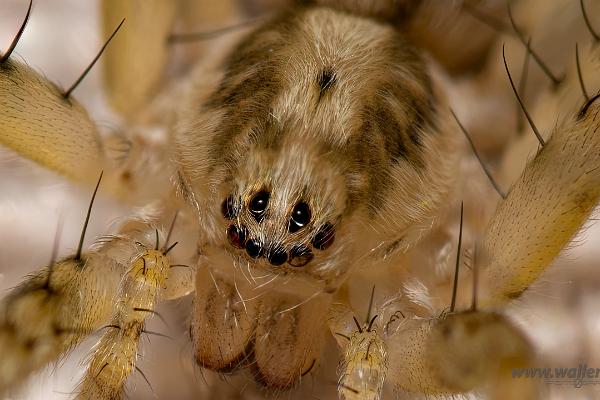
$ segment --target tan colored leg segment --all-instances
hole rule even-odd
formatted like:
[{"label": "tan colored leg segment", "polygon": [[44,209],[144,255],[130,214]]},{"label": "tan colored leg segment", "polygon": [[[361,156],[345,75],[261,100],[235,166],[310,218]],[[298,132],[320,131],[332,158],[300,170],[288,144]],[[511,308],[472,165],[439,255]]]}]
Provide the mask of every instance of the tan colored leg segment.
[{"label": "tan colored leg segment", "polygon": [[488,389],[493,399],[500,398],[501,393],[510,394],[509,398],[523,400],[537,398],[539,394],[535,382],[531,380],[515,381],[512,377],[512,369],[531,367],[533,352],[528,342],[519,330],[503,316],[493,313],[478,311],[473,312],[469,311],[449,315],[438,320],[414,319],[407,321],[405,325],[394,334],[386,339],[389,363],[388,379],[397,387],[405,391],[433,395],[443,395],[465,393],[474,390]]},{"label": "tan colored leg segment", "polygon": [[318,363],[320,356],[327,328],[327,313],[332,300],[331,295],[320,294],[307,301],[300,297],[273,292],[261,299],[255,343],[255,371],[256,379],[268,387],[276,389],[287,389],[294,385]]},{"label": "tan colored leg segment", "polygon": [[499,205],[485,234],[481,254],[476,255],[482,270],[482,306],[498,306],[517,297],[533,283],[577,233],[588,218],[600,197],[600,135],[598,131],[600,124],[600,102],[592,101],[571,124],[567,124],[566,128],[557,130],[535,157],[529,163],[504,200]]},{"label": "tan colored leg segment", "polygon": [[122,264],[106,252],[116,251],[119,255],[123,251],[118,243],[107,243],[102,250],[83,254],[79,260],[71,257],[58,262],[36,273],[10,293],[0,304],[0,385],[0,394],[22,381],[32,372],[55,360],[98,328],[109,319],[114,305],[113,298],[124,270]]},{"label": "tan colored leg segment", "polygon": [[208,268],[203,268],[197,272],[197,282],[191,331],[196,360],[201,366],[218,371],[229,371],[234,369],[244,362],[247,356],[255,330],[258,308],[258,301],[247,301],[240,299],[242,295],[238,288],[229,281],[211,273]]},{"label": "tan colored leg segment", "polygon": [[108,96],[114,108],[128,117],[146,104],[157,91],[163,78],[169,57],[168,36],[171,32],[179,3],[175,0],[102,0],[103,29],[106,35],[110,34],[123,18],[127,19],[122,29],[107,50],[103,57],[103,62],[106,82],[108,90]]},{"label": "tan colored leg segment", "polygon": [[[147,250],[148,246],[141,245],[138,241],[154,241],[154,229],[148,230],[148,225],[139,218],[133,218],[121,227],[121,234],[104,237],[91,251],[83,253],[79,258],[72,256],[57,262],[35,273],[8,294],[0,303],[0,391],[0,395],[17,385],[31,373],[56,360],[92,333],[107,324],[123,327],[117,331],[131,339],[131,333],[143,325],[145,318],[152,316],[152,310],[158,289],[162,291],[167,283],[168,261],[161,251]],[[131,340],[123,346],[124,340],[118,341],[114,336],[103,337],[102,345],[112,339],[108,346],[114,351],[107,354],[119,352],[118,346],[131,348]],[[99,398],[99,394],[108,393],[104,384],[100,391],[92,392],[89,385],[84,384],[81,389],[86,393],[95,393],[90,397]],[[103,379],[105,375],[95,374],[95,379]],[[123,386],[118,386],[114,393],[119,394]],[[129,356],[136,357],[135,351]]]},{"label": "tan colored leg segment", "polygon": [[62,91],[27,65],[12,59],[0,64],[0,144],[8,147],[21,155],[38,163],[43,166],[73,179],[83,181],[95,181],[101,169],[106,168],[104,153],[95,126],[82,106],[74,98],[64,99]]},{"label": "tan colored leg segment", "polygon": [[124,386],[127,379],[134,369],[140,344],[140,338],[144,331],[146,319],[153,316],[154,309],[157,301],[166,284],[169,265],[167,257],[162,251],[150,249],[131,242],[132,246],[143,252],[141,255],[134,257],[121,282],[120,287],[115,299],[115,313],[104,334],[94,349],[87,372],[78,390],[77,399],[119,399],[124,397]]}]

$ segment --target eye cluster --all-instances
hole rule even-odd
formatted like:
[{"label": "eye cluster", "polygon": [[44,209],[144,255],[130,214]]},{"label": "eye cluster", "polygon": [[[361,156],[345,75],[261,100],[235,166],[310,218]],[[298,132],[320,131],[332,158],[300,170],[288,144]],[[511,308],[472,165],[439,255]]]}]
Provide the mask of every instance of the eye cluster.
[{"label": "eye cluster", "polygon": [[[302,243],[294,244],[287,250],[283,244],[271,243],[267,245],[256,238],[250,237],[248,229],[243,224],[231,224],[227,229],[227,235],[229,243],[236,248],[245,250],[248,256],[257,259],[264,256],[273,266],[279,266],[287,263],[294,267],[302,267],[309,263],[314,257],[312,249],[325,250],[333,244],[335,237],[335,229],[331,223],[325,223],[319,229],[317,233],[312,239],[310,247]],[[293,208],[289,217],[287,229],[290,234],[299,232],[312,222],[312,214],[309,204],[301,199]],[[260,190],[251,197],[246,206],[251,216],[260,224],[268,215],[270,192],[266,190]],[[223,217],[231,221],[237,218],[242,210],[241,201],[237,201],[232,194],[221,203],[221,212]]]}]

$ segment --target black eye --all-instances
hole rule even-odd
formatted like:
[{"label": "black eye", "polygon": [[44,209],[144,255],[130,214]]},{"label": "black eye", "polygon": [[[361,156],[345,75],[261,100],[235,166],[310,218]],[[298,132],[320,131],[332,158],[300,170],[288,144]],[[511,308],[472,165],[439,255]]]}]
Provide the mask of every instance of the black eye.
[{"label": "black eye", "polygon": [[231,220],[235,219],[237,216],[237,210],[235,206],[235,200],[233,196],[234,195],[230,195],[222,202],[221,207],[221,212],[224,218]]},{"label": "black eye", "polygon": [[269,262],[273,265],[278,266],[284,264],[288,259],[288,254],[282,247],[278,246],[268,252],[267,258]]},{"label": "black eye", "polygon": [[255,240],[248,240],[246,243],[246,252],[249,256],[253,258],[257,258],[261,257],[263,253],[263,249],[261,243]]},{"label": "black eye", "polygon": [[293,233],[299,230],[303,227],[310,222],[311,217],[311,213],[310,208],[306,202],[302,201],[297,204],[292,211],[291,218],[289,224],[289,231]]},{"label": "black eye", "polygon": [[297,245],[291,248],[290,255],[290,260],[287,262],[291,265],[295,267],[302,267],[309,263],[314,257],[312,251],[306,247],[302,245]]},{"label": "black eye", "polygon": [[250,211],[255,218],[260,218],[267,208],[270,196],[269,192],[265,191],[260,191],[254,195],[250,201],[249,206]]},{"label": "black eye", "polygon": [[313,239],[312,243],[314,247],[320,250],[325,250],[333,244],[335,237],[335,231],[334,227],[330,223],[326,223],[320,228],[318,232]]},{"label": "black eye", "polygon": [[241,249],[245,247],[246,243],[246,230],[244,226],[240,228],[235,225],[230,225],[227,229],[227,236],[230,243],[235,247]]}]

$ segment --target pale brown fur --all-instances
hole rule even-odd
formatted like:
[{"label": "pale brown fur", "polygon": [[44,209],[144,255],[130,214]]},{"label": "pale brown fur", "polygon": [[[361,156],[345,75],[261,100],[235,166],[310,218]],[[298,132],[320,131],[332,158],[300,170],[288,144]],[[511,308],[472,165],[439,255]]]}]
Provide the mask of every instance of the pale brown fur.
[{"label": "pale brown fur", "polygon": [[[231,292],[230,302],[238,298],[256,298],[260,292],[251,288],[263,282],[239,283],[246,267],[249,275],[266,275],[278,280],[268,286],[269,291],[293,293],[299,304],[322,291],[333,293],[353,268],[352,259],[383,243],[396,249],[405,249],[420,239],[430,225],[454,178],[450,174],[457,159],[454,125],[447,123],[448,111],[443,98],[428,74],[426,65],[402,34],[389,24],[340,12],[328,7],[304,7],[277,17],[246,37],[227,59],[221,80],[213,90],[204,90],[204,97],[192,97],[195,105],[179,124],[174,140],[182,183],[199,209],[204,232],[203,250],[208,256],[202,265],[220,280],[224,275],[238,284],[241,295]],[[195,324],[192,331],[201,364],[230,368],[230,363],[249,351],[252,328],[232,325],[225,329],[228,338],[244,337],[232,355],[217,363],[218,354],[209,355],[205,344],[214,328],[208,324],[203,328]],[[308,247],[315,258],[302,268],[289,265],[273,266],[267,258],[279,249],[288,254],[297,245]],[[265,257],[255,259],[227,243],[222,233],[233,226],[245,232],[245,240],[255,240],[263,249]],[[293,207],[304,200],[310,208],[312,216],[309,224],[297,232],[288,233],[288,223]],[[331,248],[322,251],[311,245],[320,228],[329,222],[334,228],[336,237]],[[268,208],[260,221],[247,210],[253,196],[262,191],[270,193]],[[229,195],[233,197],[236,214],[230,223],[223,218],[220,206]],[[296,380],[280,369],[281,378],[273,376],[264,382],[268,385],[292,384]],[[288,374],[300,376],[304,363],[292,352],[288,362],[299,367]],[[260,308],[272,309],[269,294],[256,301]],[[196,312],[217,312],[203,307],[204,296],[198,295]],[[321,328],[303,333],[319,342]],[[198,280],[197,292],[205,291],[207,282]],[[265,322],[259,318],[256,329],[259,336]],[[306,279],[309,288],[300,289],[298,283]],[[285,319],[276,328],[287,332]],[[261,375],[267,371],[258,358]],[[215,256],[225,251],[230,257]]]}]

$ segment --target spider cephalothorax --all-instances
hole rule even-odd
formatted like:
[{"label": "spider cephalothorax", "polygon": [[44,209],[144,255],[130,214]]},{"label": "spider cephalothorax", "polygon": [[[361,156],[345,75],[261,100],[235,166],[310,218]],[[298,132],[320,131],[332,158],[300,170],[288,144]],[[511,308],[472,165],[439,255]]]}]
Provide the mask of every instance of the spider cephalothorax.
[{"label": "spider cephalothorax", "polygon": [[[439,200],[434,197],[422,202],[426,184],[434,186],[439,196],[450,182],[436,163],[452,165],[455,156],[448,151],[453,135],[452,129],[440,129],[447,112],[440,112],[443,102],[434,92],[424,64],[408,41],[391,25],[321,7],[305,7],[286,14],[260,28],[243,41],[227,60],[226,68],[218,87],[198,101],[202,104],[188,116],[177,136],[177,153],[182,173],[199,203],[209,205],[214,212],[210,219],[219,219],[224,201],[230,203],[224,217],[235,222],[229,229],[230,245],[245,249],[250,258],[273,255],[274,266],[284,264],[293,246],[330,247],[328,242],[320,244],[321,236],[334,237],[347,230],[355,237],[356,224],[362,228],[387,221],[388,231],[374,230],[375,238],[352,242],[354,256],[360,256],[383,236],[399,238],[411,227],[413,219],[435,210]],[[311,216],[306,222],[295,223],[291,216],[299,205]],[[320,270],[343,268],[332,260],[312,263]],[[215,224],[216,232],[210,232],[208,237],[223,242],[223,224]],[[399,212],[398,207],[413,210],[420,216]],[[369,33],[357,38],[358,31]],[[253,210],[256,203],[265,208]]]},{"label": "spider cephalothorax", "polygon": [[[450,182],[439,165],[452,166],[456,156],[449,151],[454,139],[453,126],[444,125],[443,101],[434,92],[424,63],[404,36],[390,24],[320,6],[308,6],[291,11],[262,26],[248,36],[226,60],[224,73],[215,90],[209,91],[180,127],[176,139],[182,182],[194,193],[193,200],[212,209],[212,215],[200,217],[218,221],[214,231],[201,236],[214,239],[204,244],[205,265],[214,276],[228,276],[238,287],[240,301],[260,295],[255,288],[268,287],[270,291],[291,293],[300,305],[321,293],[329,295],[335,292],[351,270],[354,262],[383,240],[411,242],[410,233],[417,229],[414,221],[434,214]],[[308,360],[299,362],[292,376],[284,377],[285,385],[293,383],[304,371]],[[238,350],[248,353],[255,332],[249,329],[245,340],[249,343]],[[253,275],[265,275],[275,280],[269,285],[255,281]],[[209,340],[199,324],[195,341]],[[282,337],[271,339],[286,341],[287,321],[282,321]],[[269,299],[258,299],[259,308],[271,307]],[[246,269],[251,278],[241,284],[241,273]],[[208,312],[199,302],[197,312]],[[321,336],[318,329],[306,335]]]}]

